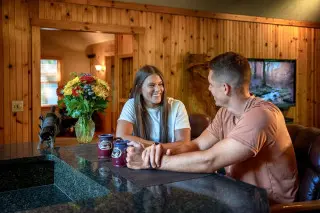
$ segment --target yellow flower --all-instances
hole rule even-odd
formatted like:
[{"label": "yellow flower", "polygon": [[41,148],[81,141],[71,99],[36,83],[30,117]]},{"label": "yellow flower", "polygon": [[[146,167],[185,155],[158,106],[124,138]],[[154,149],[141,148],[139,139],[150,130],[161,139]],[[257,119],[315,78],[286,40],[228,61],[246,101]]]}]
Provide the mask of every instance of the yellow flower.
[{"label": "yellow flower", "polygon": [[98,85],[92,86],[92,90],[94,91],[95,95],[104,99],[104,100],[109,96],[109,92],[107,87],[105,85],[101,84],[96,84]]},{"label": "yellow flower", "polygon": [[64,95],[71,95],[72,93],[72,89],[74,85],[80,82],[79,77],[75,77],[75,78],[69,81],[66,85],[63,90]]},{"label": "yellow flower", "polygon": [[104,81],[100,79],[97,79],[97,84],[100,85],[100,84],[106,87],[107,91],[110,91],[110,88],[108,84]]},{"label": "yellow flower", "polygon": [[71,95],[72,93],[72,88],[68,87],[70,88],[65,88],[63,91],[64,95]]}]

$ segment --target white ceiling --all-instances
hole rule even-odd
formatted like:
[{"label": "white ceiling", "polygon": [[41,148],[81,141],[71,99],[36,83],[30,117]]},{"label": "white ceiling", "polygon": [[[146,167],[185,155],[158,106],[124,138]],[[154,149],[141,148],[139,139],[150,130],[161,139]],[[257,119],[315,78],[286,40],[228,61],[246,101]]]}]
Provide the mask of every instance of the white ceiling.
[{"label": "white ceiling", "polygon": [[201,10],[214,12],[215,13],[227,13],[244,15],[255,16],[293,20],[309,21],[320,22],[320,0],[121,0],[121,2],[133,2],[143,4],[148,4],[171,7],[193,9],[198,10],[201,14]]},{"label": "white ceiling", "polygon": [[88,46],[92,44],[99,43],[115,39],[115,35],[113,34],[102,33],[86,32],[71,31],[59,30],[55,30],[41,29],[41,46],[48,46],[49,43],[51,47],[52,46],[63,47],[70,50],[71,51],[85,51]]}]

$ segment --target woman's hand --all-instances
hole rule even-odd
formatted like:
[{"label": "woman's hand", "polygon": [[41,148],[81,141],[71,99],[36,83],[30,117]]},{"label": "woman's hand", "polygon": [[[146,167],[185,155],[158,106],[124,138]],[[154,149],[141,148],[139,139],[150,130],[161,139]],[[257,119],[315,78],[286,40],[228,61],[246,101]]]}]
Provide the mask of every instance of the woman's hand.
[{"label": "woman's hand", "polygon": [[127,167],[133,169],[146,169],[150,168],[149,161],[149,159],[148,158],[148,162],[144,162],[142,158],[142,154],[144,149],[144,146],[140,143],[134,142],[136,141],[132,141],[128,143],[129,147],[127,149],[127,157],[126,159],[127,163]]},{"label": "woman's hand", "polygon": [[140,153],[141,154],[145,148],[145,146],[141,143],[134,141],[130,141],[130,142],[126,144],[130,147],[128,147],[129,149],[131,146],[131,150],[133,147],[134,152]]}]

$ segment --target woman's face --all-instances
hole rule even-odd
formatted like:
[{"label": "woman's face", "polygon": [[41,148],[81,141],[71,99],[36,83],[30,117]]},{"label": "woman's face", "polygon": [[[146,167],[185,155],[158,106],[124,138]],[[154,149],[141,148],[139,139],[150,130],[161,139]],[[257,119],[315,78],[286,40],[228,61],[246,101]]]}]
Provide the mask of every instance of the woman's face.
[{"label": "woman's face", "polygon": [[154,74],[152,74],[146,78],[142,85],[142,95],[144,99],[144,101],[147,107],[152,108],[157,107],[161,102],[162,98],[162,94],[164,91],[164,87],[162,79],[158,75]]}]

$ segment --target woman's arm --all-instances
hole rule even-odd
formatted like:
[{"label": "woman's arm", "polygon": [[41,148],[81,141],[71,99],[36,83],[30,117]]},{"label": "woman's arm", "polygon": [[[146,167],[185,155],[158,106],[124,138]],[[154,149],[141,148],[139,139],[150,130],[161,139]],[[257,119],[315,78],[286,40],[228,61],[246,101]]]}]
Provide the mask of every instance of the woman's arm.
[{"label": "woman's arm", "polygon": [[191,146],[190,149],[194,151],[196,149],[197,151],[197,148],[194,148],[190,141],[191,141],[191,132],[190,128],[185,128],[181,129],[175,130],[175,139],[174,143],[165,143],[161,144],[163,149],[164,153],[166,153],[166,150],[170,149],[174,149],[178,147],[184,146]]},{"label": "woman's arm", "polygon": [[132,135],[133,131],[133,124],[130,122],[123,120],[118,120],[117,124],[116,133],[116,137],[120,137],[127,140],[134,141],[140,143],[145,147],[147,147],[153,144],[155,143],[153,141],[149,141],[136,136],[134,136]]},{"label": "woman's arm", "polygon": [[[152,141],[146,140],[139,137],[135,136],[132,135],[133,131],[133,124],[130,122],[123,120],[119,120],[117,124],[116,135],[116,137],[120,137],[127,140],[134,141],[138,142],[144,145],[144,147],[147,147],[155,143]],[[185,128],[183,129],[175,130],[175,141],[188,142],[190,142],[190,130],[189,128]],[[171,148],[175,146],[169,146]]]},{"label": "woman's arm", "polygon": [[182,128],[184,129],[179,129],[174,131],[175,136],[174,139],[175,137],[175,142],[180,141],[186,141],[186,142],[190,141],[191,136],[191,132],[190,128]]}]

